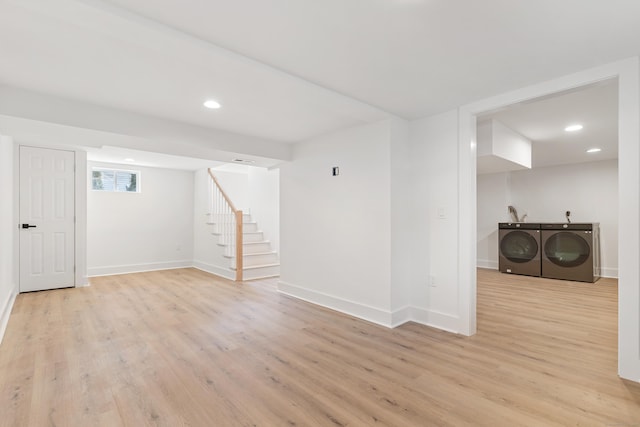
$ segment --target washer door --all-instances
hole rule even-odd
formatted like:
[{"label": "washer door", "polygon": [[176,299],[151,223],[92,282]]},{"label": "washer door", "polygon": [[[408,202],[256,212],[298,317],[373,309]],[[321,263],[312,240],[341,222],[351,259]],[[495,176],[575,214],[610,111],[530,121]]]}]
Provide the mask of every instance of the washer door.
[{"label": "washer door", "polygon": [[590,252],[590,247],[588,242],[580,236],[571,232],[562,231],[554,234],[547,239],[544,245],[544,252],[549,261],[556,265],[563,267],[576,267],[581,265],[589,258]]},{"label": "washer door", "polygon": [[503,256],[510,261],[517,263],[523,263],[528,262],[536,258],[538,251],[538,244],[535,238],[529,233],[522,231],[512,231],[507,234],[501,239],[500,246],[500,250]]}]

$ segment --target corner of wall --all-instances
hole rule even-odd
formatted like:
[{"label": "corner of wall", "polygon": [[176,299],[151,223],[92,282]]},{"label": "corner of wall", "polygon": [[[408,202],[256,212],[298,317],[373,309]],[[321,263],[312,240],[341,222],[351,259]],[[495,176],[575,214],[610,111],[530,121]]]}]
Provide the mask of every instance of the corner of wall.
[{"label": "corner of wall", "polygon": [[8,323],[16,297],[18,293],[18,289],[17,284],[14,284],[6,302],[0,307],[0,345],[1,345]]}]

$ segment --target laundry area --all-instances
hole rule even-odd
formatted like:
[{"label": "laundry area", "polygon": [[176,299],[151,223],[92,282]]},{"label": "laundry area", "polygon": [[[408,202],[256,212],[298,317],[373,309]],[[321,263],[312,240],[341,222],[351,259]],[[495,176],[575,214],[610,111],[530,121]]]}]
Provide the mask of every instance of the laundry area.
[{"label": "laundry area", "polygon": [[572,223],[499,223],[499,270],[503,273],[520,274],[547,278],[589,282],[596,282],[600,275],[599,223]]},{"label": "laundry area", "polygon": [[498,270],[503,273],[590,283],[596,283],[600,277],[618,278],[618,139],[617,80],[612,80],[514,106],[479,117],[477,124],[477,267]]}]

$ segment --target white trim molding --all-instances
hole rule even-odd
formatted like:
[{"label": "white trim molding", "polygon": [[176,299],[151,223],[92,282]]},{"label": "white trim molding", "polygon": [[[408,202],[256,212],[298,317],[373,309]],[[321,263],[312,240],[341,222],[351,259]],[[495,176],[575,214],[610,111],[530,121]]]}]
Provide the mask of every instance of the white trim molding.
[{"label": "white trim molding", "polygon": [[1,344],[5,333],[12,310],[16,298],[18,293],[17,286],[14,285],[12,291],[2,306],[0,306],[0,344]]},{"label": "white trim molding", "polygon": [[418,307],[412,307],[411,313],[412,321],[431,327],[458,334],[461,330],[460,319],[456,316]]},{"label": "white trim molding", "polygon": [[235,278],[235,272],[230,269],[217,266],[200,261],[194,260],[190,266],[205,272],[228,279],[233,281]]},{"label": "white trim molding", "polygon": [[640,204],[638,196],[640,185],[640,57],[632,57],[488,98],[459,108],[458,139],[459,156],[458,173],[459,199],[459,307],[459,316],[467,320],[468,330],[460,331],[466,335],[475,332],[476,320],[476,286],[475,265],[477,261],[475,251],[476,228],[475,173],[475,117],[480,114],[529,100],[570,90],[612,79],[618,79],[618,104],[619,124],[618,133],[619,213],[618,223],[625,225],[619,230],[618,341],[618,374],[622,377],[640,383],[640,286],[640,265],[638,261],[640,254]]},{"label": "white trim molding", "polygon": [[195,264],[190,260],[181,260],[177,261],[158,262],[150,263],[112,266],[94,267],[88,269],[88,276],[92,277],[125,274],[152,271],[192,267]]},{"label": "white trim molding", "polygon": [[409,321],[402,319],[406,307],[393,313],[386,310],[347,300],[334,296],[307,289],[302,287],[281,281],[278,281],[278,291],[283,294],[349,315],[358,318],[390,328],[394,326],[394,319],[402,323]]}]

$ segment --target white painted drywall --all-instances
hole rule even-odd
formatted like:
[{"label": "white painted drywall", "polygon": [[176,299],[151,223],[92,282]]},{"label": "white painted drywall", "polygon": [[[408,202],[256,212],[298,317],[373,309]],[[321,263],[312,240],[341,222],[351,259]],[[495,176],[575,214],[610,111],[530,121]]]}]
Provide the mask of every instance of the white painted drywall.
[{"label": "white painted drywall", "polygon": [[393,315],[392,325],[397,325],[410,320],[411,314],[410,308],[411,302],[411,272],[412,268],[411,247],[413,243],[414,224],[412,218],[411,202],[414,195],[411,177],[411,156],[409,138],[409,125],[407,121],[398,119],[390,121],[390,171],[391,185],[390,190],[391,232],[391,311]]},{"label": "white painted drywall", "polygon": [[571,221],[576,222],[600,222],[600,233],[602,272],[605,277],[617,277],[618,269],[618,173],[617,159],[607,161],[543,168],[527,171],[511,172],[511,194],[514,206],[521,206],[521,211],[530,213],[527,220],[545,222],[561,222],[565,220],[565,211],[571,211]]},{"label": "white painted drywall", "polygon": [[0,341],[1,343],[9,317],[12,306],[17,290],[16,270],[14,268],[14,250],[15,232],[17,225],[14,215],[14,143],[11,137],[0,135],[0,198],[2,202],[0,206]]},{"label": "white painted drywall", "polygon": [[192,265],[193,254],[194,188],[193,172],[167,169],[139,167],[125,165],[88,162],[88,175],[93,166],[140,171],[141,193],[123,193],[94,191],[88,188],[87,200],[88,204],[88,232],[87,237],[88,257],[88,272],[89,276],[151,270]]},{"label": "white painted drywall", "polygon": [[478,125],[477,136],[478,149],[477,154],[478,158],[485,155],[490,155],[497,156],[510,161],[527,168],[531,168],[531,141],[494,119],[493,119]]},{"label": "white painted drywall", "polygon": [[[477,175],[477,267],[496,269],[498,268],[498,222],[510,222],[512,220],[508,212],[508,206],[513,204],[510,195],[509,180],[510,176],[508,172],[494,173]],[[525,213],[518,212],[519,216]]]},{"label": "white painted drywall", "polygon": [[414,320],[447,330],[459,332],[458,303],[458,194],[457,165],[458,160],[457,131],[458,116],[456,111],[451,111],[442,114],[410,122],[410,136],[413,179],[415,186],[414,196],[409,207],[414,214],[414,272],[412,279],[412,304],[414,308]]},{"label": "white painted drywall", "polygon": [[[0,85],[0,111],[4,116],[0,118],[3,126],[33,138],[38,137],[41,143],[50,144],[52,143],[99,147],[103,145],[120,146],[136,149],[183,156],[225,161],[238,157],[251,159],[257,156],[288,161],[290,157],[290,147],[287,143],[234,133],[208,127],[203,127],[77,101],[4,85]],[[83,139],[82,134],[92,136]],[[10,119],[15,117],[21,118],[17,121]],[[57,125],[46,126],[52,123]]]},{"label": "white painted drywall", "polygon": [[[243,210],[243,213],[249,213],[251,206],[249,199],[249,188],[248,167],[244,166],[238,166],[234,168],[216,168],[212,169],[212,172],[220,184],[221,187],[238,210]],[[233,166],[237,165],[229,165]]]},{"label": "white painted drywall", "polygon": [[255,167],[248,167],[248,193],[249,205],[251,212],[252,220],[258,223],[259,229],[263,231],[265,239],[271,242],[271,249],[279,253],[280,249],[280,227],[279,212],[280,200],[279,189],[280,173],[279,169],[270,169]]},{"label": "white painted drywall", "polygon": [[[390,176],[390,123],[386,121],[348,129],[296,144],[292,162],[282,165],[280,175],[281,280],[279,284],[280,291],[380,323],[390,324],[390,257],[391,253]],[[332,176],[332,167],[340,167],[340,176]]]},{"label": "white painted drywall", "polygon": [[511,221],[506,206],[513,205],[521,216],[527,212],[526,222],[565,222],[565,211],[571,211],[571,222],[600,222],[601,259],[602,275],[606,277],[617,277],[618,251],[618,174],[617,159],[597,162],[539,168],[531,170],[479,175],[477,179],[478,187],[478,251],[478,267],[498,268],[498,243],[497,222]]}]

